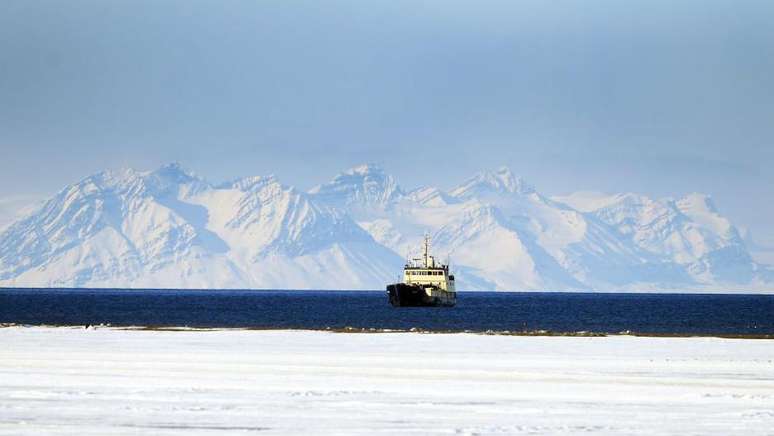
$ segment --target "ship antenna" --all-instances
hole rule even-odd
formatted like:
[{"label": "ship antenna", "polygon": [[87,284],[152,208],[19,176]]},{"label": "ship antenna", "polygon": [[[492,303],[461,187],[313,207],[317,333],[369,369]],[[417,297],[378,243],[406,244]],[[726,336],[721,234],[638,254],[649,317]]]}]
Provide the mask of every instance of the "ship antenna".
[{"label": "ship antenna", "polygon": [[428,260],[429,252],[428,254],[429,248],[429,236],[426,232],[425,234],[424,243],[424,267],[428,269],[429,263],[429,258]]}]

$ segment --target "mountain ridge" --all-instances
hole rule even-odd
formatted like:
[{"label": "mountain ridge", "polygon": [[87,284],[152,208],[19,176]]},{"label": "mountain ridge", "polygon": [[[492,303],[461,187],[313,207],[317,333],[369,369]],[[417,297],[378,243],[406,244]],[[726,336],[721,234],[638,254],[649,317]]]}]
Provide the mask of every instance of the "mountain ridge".
[{"label": "mountain ridge", "polygon": [[435,254],[452,258],[462,290],[673,291],[774,291],[774,271],[754,261],[739,230],[718,211],[710,196],[695,193],[676,199],[654,199],[638,194],[582,194],[549,198],[505,167],[471,176],[449,191],[427,186],[405,191],[392,176],[373,163],[354,167],[305,192],[281,183],[275,176],[249,176],[214,185],[174,163],[149,171],[126,169],[99,172],[62,189],[29,214],[0,230],[0,286],[225,288],[378,289],[398,278],[403,260],[415,250],[425,232],[432,234]]}]

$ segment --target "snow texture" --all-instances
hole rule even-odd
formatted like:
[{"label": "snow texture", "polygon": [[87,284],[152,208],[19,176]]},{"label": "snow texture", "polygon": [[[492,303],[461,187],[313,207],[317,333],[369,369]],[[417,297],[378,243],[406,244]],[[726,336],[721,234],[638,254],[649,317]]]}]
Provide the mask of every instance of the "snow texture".
[{"label": "snow texture", "polygon": [[148,173],[133,170],[105,171],[67,187],[37,209],[0,231],[0,286],[322,289],[379,289],[398,278],[405,258],[416,254],[424,232],[433,236],[433,250],[442,261],[450,260],[461,290],[551,290],[749,292],[774,292],[774,270],[754,260],[742,235],[705,194],[691,194],[681,199],[652,199],[644,195],[580,193],[550,199],[506,168],[475,175],[447,192],[432,186],[404,190],[391,175],[375,165],[360,165],[305,193],[283,184],[272,176],[248,177],[215,186],[173,163]]},{"label": "snow texture", "polygon": [[774,343],[770,340],[702,338],[589,337],[522,337],[461,334],[426,334],[404,333],[353,334],[299,331],[131,331],[106,329],[13,327],[0,330],[0,435],[145,435],[276,434],[531,435],[665,435],[688,434],[717,435],[771,435],[774,428]]}]

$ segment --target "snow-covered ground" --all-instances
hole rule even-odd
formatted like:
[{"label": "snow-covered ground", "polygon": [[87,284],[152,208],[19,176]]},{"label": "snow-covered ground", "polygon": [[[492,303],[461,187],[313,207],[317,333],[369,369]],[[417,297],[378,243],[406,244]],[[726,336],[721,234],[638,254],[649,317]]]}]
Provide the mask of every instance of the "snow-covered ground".
[{"label": "snow-covered ground", "polygon": [[280,434],[451,434],[774,434],[774,341],[706,338],[584,337],[526,337],[403,333],[351,334],[298,331],[134,331],[103,329],[13,327],[0,329],[0,435],[76,434],[81,435],[131,434],[136,435],[251,433]]}]

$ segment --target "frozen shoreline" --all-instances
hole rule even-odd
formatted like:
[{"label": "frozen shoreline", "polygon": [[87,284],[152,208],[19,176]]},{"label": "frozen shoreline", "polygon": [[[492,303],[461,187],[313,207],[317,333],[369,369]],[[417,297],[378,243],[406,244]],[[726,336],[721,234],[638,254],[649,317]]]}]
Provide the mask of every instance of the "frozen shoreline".
[{"label": "frozen shoreline", "polygon": [[390,334],[403,333],[441,335],[471,335],[494,336],[522,336],[533,337],[537,336],[556,337],[614,337],[619,336],[661,338],[707,338],[730,339],[747,339],[754,340],[761,339],[774,340],[774,334],[718,333],[657,333],[622,331],[617,333],[588,331],[517,330],[444,330],[417,328],[403,329],[352,327],[300,328],[242,327],[208,327],[161,325],[114,325],[108,324],[90,325],[34,325],[11,323],[0,323],[0,329],[7,328],[51,328],[82,329],[104,329],[130,331],[163,332],[226,332],[230,331],[279,332],[306,332],[358,334]]},{"label": "frozen shoreline", "polygon": [[774,434],[774,341],[703,338],[516,336],[469,334],[359,334],[271,330],[153,330],[100,328],[0,327],[0,434],[220,434],[224,432],[279,434],[582,434]]}]

